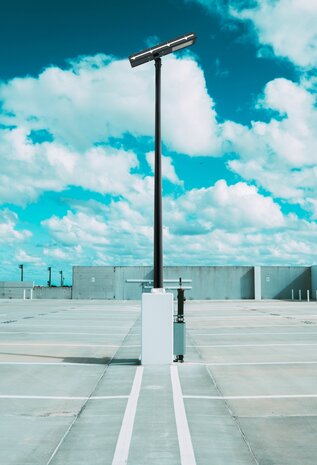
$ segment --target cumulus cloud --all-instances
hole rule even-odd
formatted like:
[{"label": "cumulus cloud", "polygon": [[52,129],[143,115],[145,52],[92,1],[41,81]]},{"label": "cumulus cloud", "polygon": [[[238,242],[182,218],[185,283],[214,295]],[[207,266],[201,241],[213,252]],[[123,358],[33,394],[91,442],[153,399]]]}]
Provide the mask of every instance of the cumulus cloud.
[{"label": "cumulus cloud", "polygon": [[[134,185],[142,182],[139,176],[131,173],[138,165],[137,156],[130,151],[110,146],[114,138],[122,138],[127,132],[135,136],[153,136],[154,106],[154,74],[152,64],[131,70],[127,60],[119,60],[103,55],[91,57],[82,57],[71,62],[66,70],[55,67],[48,68],[37,77],[16,78],[0,85],[1,112],[0,117],[0,157],[2,169],[0,175],[0,202],[10,202],[24,205],[37,200],[44,191],[61,191],[70,186],[78,186],[97,192],[123,195]],[[214,155],[219,152],[219,137],[213,101],[208,95],[202,70],[193,58],[176,58],[172,56],[164,60],[163,95],[164,118],[162,122],[164,143],[171,149],[191,155]],[[163,158],[167,178],[173,183],[181,184],[168,158]]]},{"label": "cumulus cloud", "polygon": [[92,215],[88,215],[81,212],[75,214],[70,211],[67,214],[62,220],[54,215],[50,219],[42,221],[44,225],[54,232],[54,238],[61,243],[72,245],[77,244],[82,244],[91,243],[101,245],[109,244],[108,231],[109,229],[106,223],[101,221]]},{"label": "cumulus cloud", "polygon": [[6,208],[7,209],[0,210],[0,243],[4,243],[6,244],[25,240],[31,237],[32,233],[27,230],[17,230],[16,227],[18,223],[18,218],[17,214]]},{"label": "cumulus cloud", "polygon": [[265,88],[263,96],[259,101],[259,107],[269,110],[274,110],[275,114],[269,122],[253,121],[250,127],[227,121],[223,126],[223,134],[226,140],[230,142],[232,150],[237,154],[237,158],[229,161],[229,167],[247,180],[253,180],[275,196],[303,206],[310,209],[312,205],[305,199],[317,193],[316,185],[317,173],[317,113],[314,96],[300,85],[283,78],[279,78],[268,83]]},{"label": "cumulus cloud", "polygon": [[[0,122],[7,125],[23,126],[30,130],[47,130],[56,142],[77,151],[87,151],[94,143],[108,142],[110,138],[120,138],[128,132],[136,136],[153,136],[154,108],[154,73],[152,63],[131,70],[128,60],[119,60],[103,55],[92,57],[83,57],[70,62],[69,69],[65,70],[55,67],[44,70],[37,78],[27,77],[14,79],[0,86],[0,96],[3,112],[0,118]],[[164,109],[162,123],[163,139],[167,146],[176,151],[185,153],[189,155],[214,154],[217,148],[216,119],[214,104],[207,92],[203,72],[195,60],[189,57],[181,58],[171,56],[164,59],[164,71],[162,81],[162,105]]]},{"label": "cumulus cloud", "polygon": [[142,198],[137,208],[125,200],[114,202],[108,206],[102,205],[97,202],[77,204],[75,211],[69,210],[65,216],[61,218],[54,216],[42,222],[56,242],[67,247],[72,247],[80,243],[89,260],[95,264],[117,264],[121,256],[127,264],[132,264],[133,260],[145,260],[151,248],[152,229],[150,225],[151,219],[142,214]]},{"label": "cumulus cloud", "polygon": [[[201,189],[194,189],[186,193],[177,200],[170,200],[168,220],[170,229],[174,234],[187,235],[193,235],[206,234],[216,229],[222,229],[226,231],[233,231],[238,228],[246,231],[259,229],[264,230],[285,227],[285,220],[279,206],[273,202],[272,198],[261,195],[254,186],[251,186],[241,182],[231,186],[224,180],[220,180],[213,187]],[[180,213],[175,217],[175,211]]]},{"label": "cumulus cloud", "polygon": [[28,129],[21,126],[13,129],[0,129],[0,157],[2,164],[0,175],[0,203],[9,202],[24,205],[32,201],[36,201],[41,194],[46,191],[61,191],[70,186],[79,186],[99,193],[123,194],[129,189],[137,176],[131,174],[131,170],[139,165],[136,155],[132,152],[105,146],[93,147],[81,153],[75,151],[57,142],[31,143],[28,139]]},{"label": "cumulus cloud", "polygon": [[43,263],[41,257],[33,255],[32,255],[23,249],[20,249],[16,251],[15,258],[17,262],[19,262],[37,265],[43,265]]},{"label": "cumulus cloud", "polygon": [[244,7],[237,9],[236,2],[232,2],[233,6],[230,11],[233,16],[242,20],[248,20],[252,23],[258,36],[259,42],[272,47],[276,56],[287,58],[295,64],[304,68],[316,68],[317,58],[317,35],[316,31],[317,15],[317,3],[313,0],[280,0],[276,1],[266,0],[257,0],[252,7]]},{"label": "cumulus cloud", "polygon": [[[174,184],[183,184],[183,183],[179,178],[176,173],[175,168],[174,169],[172,158],[163,155],[161,159],[162,163],[162,177]],[[146,159],[152,170],[154,173],[154,152],[152,151],[153,152],[148,152],[146,155]]]},{"label": "cumulus cloud", "polygon": [[[286,58],[296,65],[303,68],[316,68],[317,56],[317,36],[316,32],[317,14],[317,3],[313,0],[248,0],[244,1],[236,0],[229,0],[225,2],[220,2],[216,0],[185,0],[198,3],[205,7],[210,12],[219,14],[226,22],[236,20],[247,22],[251,25],[259,43],[265,46],[259,49],[259,56],[272,58],[271,49],[276,57]],[[264,48],[269,46],[269,50]]]},{"label": "cumulus cloud", "polygon": [[[290,230],[297,227],[295,217],[283,215],[279,206],[269,197],[261,195],[256,188],[245,183],[229,185],[223,179],[208,189],[196,189],[182,194],[179,198],[165,197],[163,218],[165,259],[167,264],[178,263],[205,264],[226,262],[237,263],[254,263],[253,254],[257,247],[259,255],[267,253],[268,241],[264,241],[263,247],[259,245],[259,238],[279,236],[287,226]],[[152,264],[153,242],[152,197],[150,207],[143,205],[143,194],[134,194],[133,201],[126,199],[115,200],[108,205],[103,205],[97,202],[76,202],[64,217],[53,217],[43,222],[53,239],[64,248],[80,243],[83,248],[83,255],[90,256],[90,264]],[[273,246],[270,239],[270,251]]]}]

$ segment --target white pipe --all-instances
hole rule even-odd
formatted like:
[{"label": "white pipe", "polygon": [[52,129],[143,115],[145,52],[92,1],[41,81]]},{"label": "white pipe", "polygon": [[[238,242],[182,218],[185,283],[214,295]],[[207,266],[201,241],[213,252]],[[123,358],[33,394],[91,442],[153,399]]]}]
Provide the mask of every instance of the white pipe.
[{"label": "white pipe", "polygon": [[299,301],[303,300],[302,299],[302,296],[301,289],[299,291]]},{"label": "white pipe", "polygon": [[294,300],[294,289],[291,289],[291,298],[293,302]]},{"label": "white pipe", "polygon": [[310,292],[311,291],[307,290],[307,302],[311,301],[310,300]]},{"label": "white pipe", "polygon": [[31,289],[30,292],[30,299],[33,300],[33,289]]},{"label": "white pipe", "polygon": [[26,298],[26,291],[27,290],[23,289],[23,300],[27,299]]}]

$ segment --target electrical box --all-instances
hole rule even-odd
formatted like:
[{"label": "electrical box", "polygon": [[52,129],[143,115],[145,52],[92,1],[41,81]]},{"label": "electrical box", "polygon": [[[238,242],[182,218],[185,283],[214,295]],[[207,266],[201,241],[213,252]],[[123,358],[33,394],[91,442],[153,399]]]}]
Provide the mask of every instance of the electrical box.
[{"label": "electrical box", "polygon": [[185,354],[186,348],[186,323],[184,322],[174,322],[173,327],[173,352],[175,356],[182,356]]}]

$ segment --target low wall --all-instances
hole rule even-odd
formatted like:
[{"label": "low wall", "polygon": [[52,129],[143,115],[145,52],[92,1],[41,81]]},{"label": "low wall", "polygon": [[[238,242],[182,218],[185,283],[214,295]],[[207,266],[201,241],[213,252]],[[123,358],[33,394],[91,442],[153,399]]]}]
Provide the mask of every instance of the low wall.
[{"label": "low wall", "polygon": [[280,266],[261,266],[261,291],[262,299],[291,299],[293,289],[295,301],[299,298],[299,291],[301,291],[303,300],[306,300],[307,296],[307,290],[311,291],[311,271],[310,267]]},{"label": "low wall", "polygon": [[[210,299],[254,299],[254,272],[253,267],[242,266],[212,267],[186,266],[174,267],[164,267],[164,279],[191,279],[192,283],[183,285],[193,287],[186,291],[186,298],[199,300]],[[141,283],[130,283],[126,280],[139,280],[153,279],[153,267],[92,267],[74,266],[73,271],[73,299],[103,299],[136,300],[140,299],[142,292],[150,291]],[[174,287],[178,284],[176,280]]]},{"label": "low wall", "polygon": [[1,281],[0,284],[0,298],[9,299],[23,299],[24,295],[24,293],[28,299],[31,295],[31,291],[33,288],[34,283],[32,282],[25,281],[19,282]]},{"label": "low wall", "polygon": [[70,287],[47,287],[35,286],[33,290],[33,299],[71,299],[72,297],[72,288]]}]

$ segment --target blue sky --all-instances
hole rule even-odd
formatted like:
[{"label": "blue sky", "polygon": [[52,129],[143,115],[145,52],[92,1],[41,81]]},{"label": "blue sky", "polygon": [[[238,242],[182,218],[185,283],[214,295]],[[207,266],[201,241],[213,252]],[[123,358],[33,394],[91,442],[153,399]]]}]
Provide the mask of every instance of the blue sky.
[{"label": "blue sky", "polygon": [[166,265],[310,265],[317,262],[316,240],[317,236],[317,111],[316,107],[317,5],[314,0],[227,0],[222,2],[211,0],[116,1],[112,0],[25,2],[12,0],[2,7],[0,22],[0,204],[0,280],[19,280],[19,264],[24,263],[26,279],[45,285],[48,265],[52,267],[53,282],[59,283],[59,270],[63,270],[66,284],[71,284],[71,265],[150,265],[152,261],[153,185],[154,63],[132,69],[126,57],[148,46],[188,32],[196,32],[198,39],[194,47],[164,58],[162,70],[162,134],[164,209],[164,261]]}]

